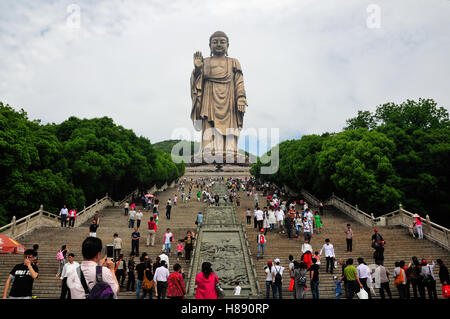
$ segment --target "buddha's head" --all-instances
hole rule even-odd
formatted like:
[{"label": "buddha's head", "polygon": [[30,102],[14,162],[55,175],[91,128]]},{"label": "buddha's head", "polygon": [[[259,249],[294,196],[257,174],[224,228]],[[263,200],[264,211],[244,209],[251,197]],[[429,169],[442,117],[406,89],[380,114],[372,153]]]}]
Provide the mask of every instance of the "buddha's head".
[{"label": "buddha's head", "polygon": [[219,56],[228,55],[227,53],[229,45],[229,40],[227,36],[224,32],[220,31],[215,31],[210,37],[209,44],[211,51],[211,55],[215,55]]}]

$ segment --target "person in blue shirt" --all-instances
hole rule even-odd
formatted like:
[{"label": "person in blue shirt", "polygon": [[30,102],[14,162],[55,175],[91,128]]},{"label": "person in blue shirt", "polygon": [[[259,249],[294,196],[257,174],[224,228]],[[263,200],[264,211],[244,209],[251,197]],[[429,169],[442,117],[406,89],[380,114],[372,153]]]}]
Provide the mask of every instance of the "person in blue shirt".
[{"label": "person in blue shirt", "polygon": [[198,212],[197,219],[197,223],[201,229],[202,226],[203,216],[202,212]]},{"label": "person in blue shirt", "polygon": [[342,280],[338,280],[338,277],[336,276],[333,277],[335,288],[335,293],[336,299],[340,299],[341,295],[342,295],[342,291],[341,284]]}]

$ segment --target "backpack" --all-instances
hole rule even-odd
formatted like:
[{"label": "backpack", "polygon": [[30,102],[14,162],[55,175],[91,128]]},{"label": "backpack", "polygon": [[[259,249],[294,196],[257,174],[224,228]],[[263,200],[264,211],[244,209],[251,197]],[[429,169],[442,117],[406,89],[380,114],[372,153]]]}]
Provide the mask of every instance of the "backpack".
[{"label": "backpack", "polygon": [[295,281],[297,281],[298,285],[302,286],[306,286],[306,282],[307,282],[306,276],[302,275],[300,271],[296,273]]},{"label": "backpack", "polygon": [[395,279],[394,283],[397,287],[398,286],[404,282],[405,280],[403,274],[402,268],[400,268],[400,272],[398,276]]},{"label": "backpack", "polygon": [[258,243],[261,244],[265,244],[265,236],[263,235],[258,235]]},{"label": "backpack", "polygon": [[277,286],[281,286],[282,284],[282,277],[279,271],[275,268],[276,272],[275,279],[275,285]]},{"label": "backpack", "polygon": [[423,278],[423,283],[424,285],[428,285],[433,282],[434,279],[433,278],[431,274],[431,269],[429,265],[428,268],[430,272],[430,274],[425,275]]},{"label": "backpack", "polygon": [[153,280],[149,280],[147,276],[148,269],[147,268],[144,272],[144,277],[142,283],[142,288],[146,290],[148,290],[152,289],[153,285],[154,285],[154,281]]},{"label": "backpack", "polygon": [[63,260],[64,258],[63,251],[61,250],[57,252],[56,256],[58,261]]},{"label": "backpack", "polygon": [[86,299],[114,299],[114,293],[110,285],[102,280],[102,272],[103,266],[96,266],[96,282],[93,288],[90,291],[87,284],[83,273],[81,270],[81,265],[76,270],[81,283],[84,289],[85,293]]}]

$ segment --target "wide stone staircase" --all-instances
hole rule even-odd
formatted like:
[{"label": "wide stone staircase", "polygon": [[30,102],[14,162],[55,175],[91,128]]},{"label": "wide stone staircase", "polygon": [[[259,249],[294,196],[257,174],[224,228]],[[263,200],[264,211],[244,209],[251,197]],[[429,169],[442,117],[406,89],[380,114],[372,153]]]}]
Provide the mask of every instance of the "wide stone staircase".
[{"label": "wide stone staircase", "polygon": [[[70,251],[74,253],[76,262],[82,262],[81,244],[88,235],[90,222],[76,228],[49,227],[41,228],[17,240],[27,248],[32,248],[33,244],[39,244],[39,277],[34,281],[33,294],[39,299],[58,299],[61,291],[59,284],[60,280],[55,277],[58,269],[58,263],[55,255],[62,245],[67,245]],[[179,191],[177,207],[172,206],[171,219],[166,220],[166,203],[169,197],[173,198],[177,188],[170,188],[156,196],[160,199],[159,209],[160,214],[156,238],[154,246],[146,247],[147,223],[152,213],[144,210],[144,215],[140,229],[141,236],[139,249],[139,253],[147,252],[153,261],[161,254],[163,243],[163,235],[168,227],[174,235],[174,242],[169,260],[171,273],[173,265],[178,262],[184,270],[187,278],[189,271],[189,264],[185,263],[184,254],[182,259],[177,262],[176,241],[185,237],[188,230],[196,231],[195,219],[198,211],[204,209],[204,203],[193,198],[187,203],[181,203],[181,196]],[[124,215],[124,210],[120,207],[108,207],[100,212],[100,225],[97,231],[97,237],[101,239],[104,245],[113,243],[113,233],[118,233],[123,242],[122,252],[127,262],[131,251],[131,234],[133,230],[128,228],[128,217]],[[0,255],[0,290],[3,294],[4,286],[10,272],[14,265],[23,262],[23,255],[11,255]],[[119,299],[135,298],[135,294],[125,292],[127,277],[124,283],[124,287],[119,295]],[[141,202],[136,202],[137,209],[141,209]],[[139,260],[136,256],[135,260],[137,264]]]},{"label": "wide stone staircase", "polygon": [[[311,243],[314,251],[319,251],[328,237],[334,246],[337,261],[340,257],[346,260],[353,257],[355,268],[358,264],[357,257],[363,257],[367,265],[374,264],[373,251],[371,244],[372,228],[361,225],[332,206],[325,208],[322,219],[323,227],[320,234],[314,234]],[[245,225],[259,282],[265,298],[266,294],[265,274],[264,269],[268,261],[279,258],[285,270],[283,274],[283,298],[292,298],[292,292],[288,290],[290,281],[288,268],[289,262],[288,256],[292,254],[295,260],[299,260],[301,255],[301,246],[304,241],[303,237],[288,239],[287,234],[280,234],[276,228],[273,233],[268,232],[266,237],[265,258],[256,260],[257,246],[256,241],[258,230],[254,228],[252,215],[251,225]],[[439,258],[443,260],[446,265],[450,265],[450,252],[425,239],[421,240],[413,239],[405,228],[379,228],[379,232],[386,242],[384,264],[392,275],[395,261],[405,260],[407,266],[413,256],[430,260],[430,256],[435,261]],[[332,277],[341,273],[341,266],[334,270],[334,275],[325,272],[326,263],[324,255],[321,260],[319,274],[320,286],[319,284],[320,298],[335,299]],[[237,208],[237,214],[239,219],[246,224],[245,210],[249,207],[253,213],[254,204],[252,196],[248,197],[245,193],[241,191],[241,206]],[[346,243],[344,230],[348,222],[352,225],[353,234],[353,253],[346,253]],[[434,271],[437,281],[437,296],[442,299],[441,286],[438,275],[439,268],[436,264]],[[394,298],[399,298],[398,292],[394,285],[394,281],[391,275],[390,287]],[[266,200],[259,195],[259,203],[261,208],[266,206]],[[311,292],[308,287],[305,298],[312,298]],[[379,298],[378,289],[376,289],[377,296],[374,298]],[[272,290],[269,297],[272,298]],[[341,298],[345,298],[344,294]]]},{"label": "wide stone staircase", "polygon": [[[39,244],[39,277],[34,281],[33,294],[39,299],[58,299],[60,294],[59,279],[55,278],[58,268],[56,253],[64,243],[75,255],[78,262],[82,261],[81,250],[81,243],[88,235],[88,222],[80,227],[74,228],[44,227],[17,240],[27,248],[31,248],[33,244]],[[326,207],[322,218],[323,228],[321,234],[314,234],[311,243],[314,251],[319,251],[326,238],[330,239],[334,246],[337,259],[353,258],[356,266],[358,257],[363,257],[367,264],[373,264],[373,250],[370,245],[373,229],[362,225],[353,220],[333,207]],[[262,291],[265,298],[265,273],[263,268],[269,260],[280,259],[285,269],[283,276],[283,298],[293,298],[289,289],[288,257],[291,253],[297,261],[300,257],[303,238],[288,239],[286,234],[279,234],[277,230],[268,233],[264,259],[256,259],[257,246],[256,241],[257,230],[253,225],[253,216],[251,225],[246,225],[245,211],[248,207],[253,211],[253,198],[240,191],[241,205],[235,209],[238,221],[244,223],[257,276]],[[161,253],[164,231],[169,227],[173,233],[175,241],[185,237],[187,230],[196,230],[195,220],[198,211],[204,211],[205,203],[197,201],[195,195],[198,189],[194,187],[192,191],[193,197],[188,204],[181,203],[180,191],[178,194],[179,200],[177,206],[172,208],[171,219],[167,220],[165,216],[165,208],[168,197],[173,198],[176,188],[170,188],[157,195],[160,200],[160,216],[155,246],[146,248],[147,221],[152,213],[145,211],[141,228],[140,253],[147,252],[153,260]],[[395,261],[405,260],[408,265],[412,256],[428,259],[442,259],[446,265],[450,265],[450,252],[426,240],[416,240],[409,236],[407,228],[387,228],[381,227],[380,232],[386,241],[385,254],[385,265],[392,274]],[[123,242],[122,252],[127,260],[131,249],[131,233],[122,207],[108,207],[100,212],[100,226],[97,232],[97,237],[101,238],[104,245],[113,243],[113,233],[118,233]],[[0,290],[3,294],[4,285],[10,271],[15,264],[23,262],[23,255],[0,255]],[[332,274],[325,273],[325,257],[320,268],[320,298],[335,299]],[[344,230],[347,223],[352,224],[353,234],[353,253],[346,253],[346,244]],[[189,280],[189,264],[185,264],[184,256],[179,262],[183,268],[186,275],[185,282]],[[438,265],[434,271],[437,281],[437,296],[442,299],[441,286],[438,277]],[[176,262],[176,250],[173,244],[170,260],[170,271]],[[119,299],[135,298],[134,294],[126,293],[124,288],[119,295]],[[399,297],[391,276],[390,286],[394,299]],[[265,200],[261,195],[259,201],[261,208],[265,205]],[[311,293],[308,287],[305,298],[311,298]],[[334,273],[340,274],[340,266]],[[139,209],[140,203],[136,203]]]}]

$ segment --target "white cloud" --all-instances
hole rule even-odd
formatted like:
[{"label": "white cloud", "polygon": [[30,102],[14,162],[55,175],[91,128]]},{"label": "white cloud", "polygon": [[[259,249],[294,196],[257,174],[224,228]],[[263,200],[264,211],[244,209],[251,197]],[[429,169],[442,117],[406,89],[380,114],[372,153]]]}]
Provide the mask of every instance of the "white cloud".
[{"label": "white cloud", "polygon": [[[243,68],[249,106],[244,122],[245,127],[279,127],[281,139],[297,137],[303,134],[339,131],[345,124],[345,120],[356,115],[358,109],[374,110],[380,103],[425,97],[434,98],[441,107],[450,105],[449,75],[450,37],[450,0],[424,1],[296,1],[242,0],[224,1],[119,1],[24,1],[2,0],[0,6],[0,100],[18,108],[24,108],[32,119],[38,118],[46,122],[60,122],[72,115],[83,118],[110,116],[115,122],[155,141],[169,139],[175,127],[193,128],[189,116],[191,107],[189,83],[193,51],[202,50],[204,57],[209,55],[208,40],[211,33],[217,30],[224,30],[230,37],[230,56],[238,58]],[[376,3],[381,9],[381,29],[367,29],[367,5]],[[73,2],[81,7],[80,29],[72,29],[67,26],[67,8]]]}]

